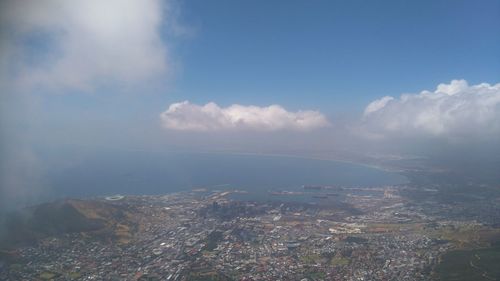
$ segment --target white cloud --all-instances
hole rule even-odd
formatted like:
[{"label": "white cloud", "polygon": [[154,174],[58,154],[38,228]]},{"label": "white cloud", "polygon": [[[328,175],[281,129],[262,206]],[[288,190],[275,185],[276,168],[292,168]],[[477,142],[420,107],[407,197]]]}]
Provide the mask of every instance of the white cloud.
[{"label": "white cloud", "polygon": [[374,101],[372,102],[365,108],[364,113],[365,116],[370,114],[381,109],[381,108],[385,107],[387,103],[394,99],[394,98],[390,96],[386,96],[382,98]]},{"label": "white cloud", "polygon": [[447,84],[439,84],[435,91],[423,91],[417,94],[404,94],[400,98],[384,97],[369,104],[365,109],[364,122],[365,128],[372,133],[383,135],[396,135],[470,138],[485,137],[498,137],[500,133],[500,84],[492,85],[485,83],[469,86],[465,80],[454,80]]},{"label": "white cloud", "polygon": [[244,106],[236,104],[223,108],[212,102],[201,106],[184,101],[184,102],[171,104],[169,108],[160,115],[162,124],[165,128],[177,130],[194,131],[238,130],[245,129],[263,131],[286,130],[309,130],[330,125],[329,124],[326,117],[318,111],[304,111],[290,112],[278,105],[272,105],[267,107],[249,106]]},{"label": "white cloud", "polygon": [[70,89],[87,90],[111,82],[132,83],[149,79],[168,71],[167,58],[167,50],[160,37],[160,26],[164,19],[166,9],[162,0],[76,0],[72,1],[58,0],[6,0],[0,6],[1,39],[8,42],[2,44],[3,71],[14,77],[16,82],[29,88],[44,87],[51,89]]}]

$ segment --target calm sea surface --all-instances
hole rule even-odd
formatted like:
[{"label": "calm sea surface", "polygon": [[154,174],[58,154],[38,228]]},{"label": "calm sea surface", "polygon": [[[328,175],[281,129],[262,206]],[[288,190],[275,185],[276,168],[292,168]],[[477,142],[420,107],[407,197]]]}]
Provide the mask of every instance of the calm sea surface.
[{"label": "calm sea surface", "polygon": [[277,156],[245,155],[209,153],[155,153],[139,151],[107,151],[86,154],[78,157],[72,156],[72,160],[48,171],[47,182],[54,193],[60,196],[90,196],[116,194],[161,194],[198,188],[219,189],[237,189],[261,193],[276,190],[298,190],[303,185],[326,185],[359,186],[365,187],[404,183],[406,178],[398,174],[360,165],[340,162]]}]

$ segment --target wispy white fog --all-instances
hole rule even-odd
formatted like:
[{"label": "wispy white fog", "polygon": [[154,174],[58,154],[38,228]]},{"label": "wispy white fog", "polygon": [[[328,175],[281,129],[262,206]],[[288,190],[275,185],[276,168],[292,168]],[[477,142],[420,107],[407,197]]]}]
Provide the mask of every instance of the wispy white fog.
[{"label": "wispy white fog", "polygon": [[43,1],[29,0],[9,0],[2,2],[0,7],[2,31],[2,59],[8,78],[13,79],[18,86],[28,90],[34,90],[40,87],[53,91],[61,91],[70,89],[81,90],[92,90],[98,85],[107,85],[114,82],[127,85],[158,77],[169,71],[170,67],[167,61],[168,49],[160,37],[161,26],[166,20],[167,2],[156,0],[101,1],[97,0],[62,1],[58,0]]}]

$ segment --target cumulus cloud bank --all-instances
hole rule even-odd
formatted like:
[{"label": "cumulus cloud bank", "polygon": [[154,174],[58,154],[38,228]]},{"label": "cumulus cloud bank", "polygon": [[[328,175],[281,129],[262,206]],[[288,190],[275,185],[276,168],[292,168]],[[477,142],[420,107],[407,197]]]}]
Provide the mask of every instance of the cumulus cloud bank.
[{"label": "cumulus cloud bank", "polygon": [[455,138],[500,137],[500,84],[491,85],[486,83],[471,86],[464,80],[454,80],[447,84],[441,84],[433,91],[423,91],[417,94],[403,94],[400,98],[384,97],[369,104],[364,111],[364,124],[370,132],[382,135],[392,135],[423,136]]},{"label": "cumulus cloud bank", "polygon": [[2,32],[1,55],[5,69],[3,71],[20,84],[32,88],[41,86],[50,89],[66,89],[89,90],[100,84],[105,84],[110,81],[122,83],[131,83],[151,78],[167,71],[166,58],[166,48],[160,37],[160,27],[165,9],[161,0],[76,0],[72,1],[58,0],[6,0],[0,6]]},{"label": "cumulus cloud bank", "polygon": [[326,117],[318,111],[304,111],[290,112],[278,105],[273,105],[265,107],[251,106],[245,106],[236,104],[223,108],[212,102],[204,105],[196,105],[185,101],[171,104],[167,110],[160,114],[163,127],[170,129],[189,131],[239,130],[246,129],[262,131],[289,130],[296,130],[305,131],[327,126],[329,123]]}]

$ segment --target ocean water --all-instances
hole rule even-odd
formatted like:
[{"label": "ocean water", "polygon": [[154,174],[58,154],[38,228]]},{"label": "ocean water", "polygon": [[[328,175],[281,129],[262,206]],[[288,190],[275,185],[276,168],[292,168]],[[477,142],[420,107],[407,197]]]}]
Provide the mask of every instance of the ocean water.
[{"label": "ocean water", "polygon": [[174,153],[168,152],[158,153],[139,151],[96,151],[78,156],[66,156],[72,159],[63,165],[53,165],[48,171],[46,180],[54,194],[60,197],[84,197],[117,194],[163,194],[197,188],[220,189],[238,189],[250,192],[267,193],[274,190],[297,190],[303,185],[322,185],[359,186],[366,187],[405,183],[407,179],[401,175],[361,165],[341,162],[278,156],[252,155],[213,153]]}]

